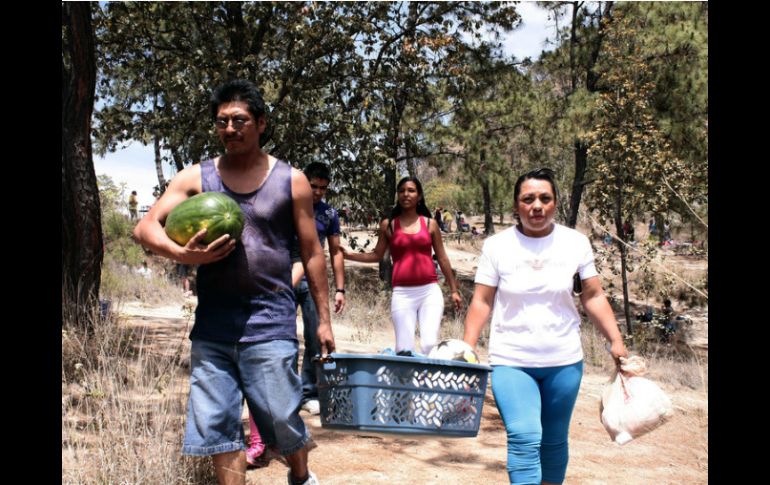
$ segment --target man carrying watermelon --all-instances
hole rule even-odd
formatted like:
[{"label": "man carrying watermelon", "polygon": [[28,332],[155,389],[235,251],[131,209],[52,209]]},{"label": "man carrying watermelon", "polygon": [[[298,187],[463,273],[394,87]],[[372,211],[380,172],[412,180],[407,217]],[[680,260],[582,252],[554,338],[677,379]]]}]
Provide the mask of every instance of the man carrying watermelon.
[{"label": "man carrying watermelon", "polygon": [[[311,294],[318,312],[318,338],[323,355],[334,351],[335,344],[331,326],[324,255],[316,233],[310,184],[301,172],[261,150],[260,137],[266,127],[264,100],[254,84],[244,80],[232,80],[218,87],[211,96],[211,113],[225,151],[223,155],[191,166],[178,173],[158,201],[133,231],[138,241],[156,253],[184,264],[198,264],[198,303],[191,335],[191,386],[183,454],[212,457],[219,483],[245,483],[246,461],[241,412],[244,395],[265,443],[286,457],[290,470],[287,478],[290,484],[318,484],[317,478],[307,467],[309,433],[299,415],[302,396],[301,380],[292,364],[298,351],[295,298],[291,282],[290,246],[296,235]],[[202,199],[196,216],[196,199],[175,222],[172,233],[178,241],[185,216],[192,227],[209,227],[198,231],[182,245],[171,238],[163,228],[174,208],[197,194],[222,193],[239,204],[243,216],[221,209],[217,215],[212,207],[225,207],[219,202],[209,206]],[[245,219],[241,237],[217,233],[225,226],[236,235],[239,229],[226,221]]]}]

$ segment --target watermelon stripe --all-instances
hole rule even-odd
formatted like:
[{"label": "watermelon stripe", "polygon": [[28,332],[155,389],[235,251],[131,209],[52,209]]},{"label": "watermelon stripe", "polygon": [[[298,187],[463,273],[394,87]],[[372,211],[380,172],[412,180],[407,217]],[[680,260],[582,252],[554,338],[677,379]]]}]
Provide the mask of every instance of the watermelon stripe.
[{"label": "watermelon stripe", "polygon": [[202,242],[208,244],[225,234],[229,234],[236,239],[240,238],[244,224],[244,216],[238,204],[231,198],[224,194],[215,192],[205,192],[189,198],[178,205],[169,213],[165,225],[165,231],[170,238],[181,245],[185,245],[200,229],[207,227],[208,231]]}]

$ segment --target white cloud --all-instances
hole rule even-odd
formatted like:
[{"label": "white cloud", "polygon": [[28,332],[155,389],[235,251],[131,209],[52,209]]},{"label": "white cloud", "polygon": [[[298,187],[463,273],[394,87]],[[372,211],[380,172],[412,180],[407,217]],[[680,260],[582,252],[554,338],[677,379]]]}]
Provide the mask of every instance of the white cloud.
[{"label": "white cloud", "polygon": [[522,19],[520,26],[510,33],[504,34],[507,38],[503,43],[503,49],[506,54],[516,56],[517,60],[522,60],[526,57],[530,57],[533,61],[538,58],[543,50],[549,51],[554,49],[553,45],[545,46],[545,40],[549,35],[554,36],[554,23],[548,21],[548,11],[540,7],[534,2],[522,2],[517,4],[516,8]]}]

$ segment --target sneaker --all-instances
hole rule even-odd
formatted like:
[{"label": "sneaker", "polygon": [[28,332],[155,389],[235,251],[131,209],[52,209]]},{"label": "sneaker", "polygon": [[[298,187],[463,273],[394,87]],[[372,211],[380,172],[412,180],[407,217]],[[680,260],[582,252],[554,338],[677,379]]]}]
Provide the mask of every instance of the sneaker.
[{"label": "sneaker", "polygon": [[[308,479],[300,485],[320,485],[320,483],[315,475],[312,471],[308,470]],[[294,485],[294,483],[291,476],[291,471],[289,471],[287,475],[288,481],[288,485]]]},{"label": "sneaker", "polygon": [[318,399],[310,399],[302,404],[301,409],[306,411],[312,415],[320,415],[320,404]]},{"label": "sneaker", "polygon": [[249,466],[256,466],[257,457],[258,458],[264,454],[265,450],[265,443],[261,442],[252,443],[250,447],[246,451],[246,460]]}]

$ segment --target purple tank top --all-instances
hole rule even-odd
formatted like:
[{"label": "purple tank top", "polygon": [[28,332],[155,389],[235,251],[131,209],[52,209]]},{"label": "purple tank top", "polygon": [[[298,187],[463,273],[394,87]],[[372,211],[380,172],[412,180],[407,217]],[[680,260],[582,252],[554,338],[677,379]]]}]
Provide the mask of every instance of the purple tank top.
[{"label": "purple tank top", "polygon": [[291,166],[278,160],[260,188],[246,195],[234,192],[224,185],[217,171],[213,160],[201,161],[202,192],[221,192],[231,197],[240,205],[245,217],[244,231],[234,251],[221,261],[199,266],[197,283],[199,295],[195,323],[189,338],[229,342],[249,342],[282,339],[296,340],[296,307],[291,281],[290,245],[295,235],[291,191]]}]

